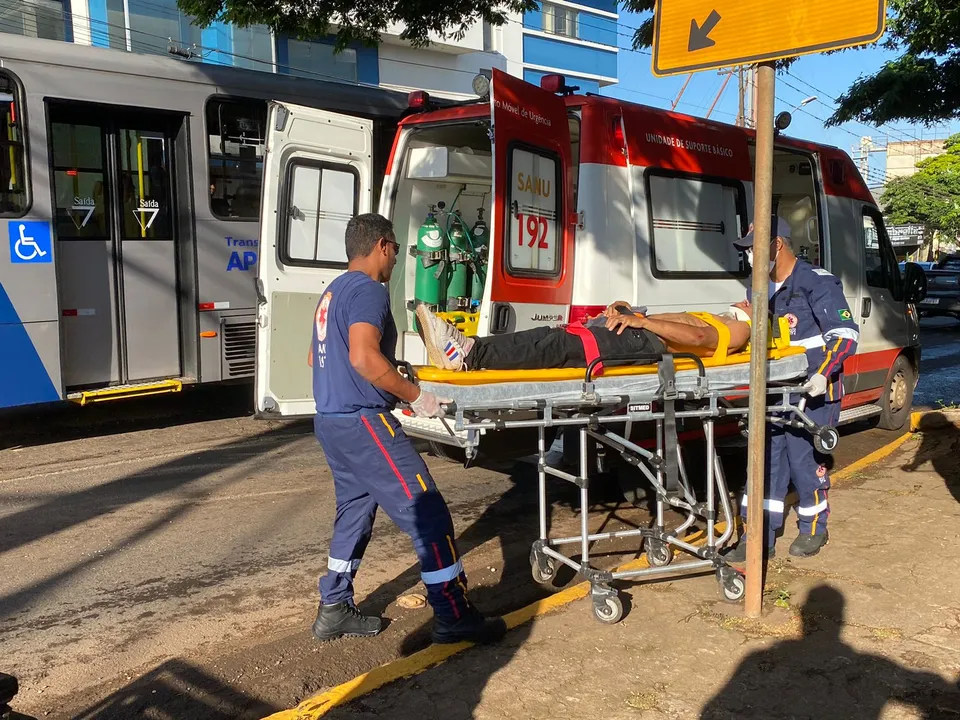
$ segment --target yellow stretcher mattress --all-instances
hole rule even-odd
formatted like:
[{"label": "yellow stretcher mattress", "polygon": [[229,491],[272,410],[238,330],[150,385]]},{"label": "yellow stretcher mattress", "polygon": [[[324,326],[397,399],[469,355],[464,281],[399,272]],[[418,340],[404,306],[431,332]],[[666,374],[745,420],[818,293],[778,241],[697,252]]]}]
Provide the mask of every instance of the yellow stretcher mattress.
[{"label": "yellow stretcher mattress", "polygon": [[[416,366],[414,370],[418,380],[460,386],[471,386],[500,383],[533,382],[548,382],[578,380],[583,378],[586,368],[566,368],[548,369],[455,371],[439,369],[431,366]],[[700,358],[705,368],[725,367],[750,363],[749,347],[736,354],[728,354],[729,332],[725,327],[704,316],[704,319],[720,331],[720,341],[717,349],[712,356]],[[789,328],[780,327],[781,332],[771,335],[768,344],[768,361],[806,353],[803,347],[789,347]],[[656,363],[644,365],[605,367],[600,377],[632,376],[657,374],[658,368]],[[675,371],[696,370],[696,364],[690,359],[682,358],[674,360]]]}]

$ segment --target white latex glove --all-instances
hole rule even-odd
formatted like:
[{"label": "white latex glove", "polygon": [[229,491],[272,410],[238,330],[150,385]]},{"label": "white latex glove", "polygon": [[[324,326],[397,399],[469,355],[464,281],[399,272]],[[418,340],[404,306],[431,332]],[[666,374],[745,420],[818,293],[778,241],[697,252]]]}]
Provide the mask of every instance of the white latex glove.
[{"label": "white latex glove", "polygon": [[454,402],[450,399],[440,398],[433,393],[421,389],[420,393],[416,400],[410,404],[411,409],[417,417],[437,418],[441,418],[445,417],[445,412],[442,407],[442,404],[448,404]]},{"label": "white latex glove", "polygon": [[828,382],[826,377],[821,374],[814,374],[808,381],[804,387],[806,392],[811,398],[821,396],[826,393]]}]

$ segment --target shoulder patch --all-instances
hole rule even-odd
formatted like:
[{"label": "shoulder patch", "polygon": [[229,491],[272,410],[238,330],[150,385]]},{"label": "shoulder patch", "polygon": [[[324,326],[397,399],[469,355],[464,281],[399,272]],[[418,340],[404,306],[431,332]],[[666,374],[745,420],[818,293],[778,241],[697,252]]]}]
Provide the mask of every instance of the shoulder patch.
[{"label": "shoulder patch", "polygon": [[848,321],[852,320],[852,314],[850,310],[846,309],[838,309],[838,315],[842,321]]},{"label": "shoulder patch", "polygon": [[813,268],[813,272],[819,275],[833,277],[833,274],[826,270],[822,268]]}]

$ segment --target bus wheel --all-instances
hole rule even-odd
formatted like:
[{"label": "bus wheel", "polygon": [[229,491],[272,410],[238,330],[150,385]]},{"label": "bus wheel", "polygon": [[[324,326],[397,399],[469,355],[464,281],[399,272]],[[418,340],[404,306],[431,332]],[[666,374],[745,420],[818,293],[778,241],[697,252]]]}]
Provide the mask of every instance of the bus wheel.
[{"label": "bus wheel", "polygon": [[915,384],[915,375],[913,367],[907,358],[902,355],[897,358],[890,371],[883,394],[880,399],[881,413],[879,421],[879,427],[889,430],[899,430],[904,426],[911,410]]}]

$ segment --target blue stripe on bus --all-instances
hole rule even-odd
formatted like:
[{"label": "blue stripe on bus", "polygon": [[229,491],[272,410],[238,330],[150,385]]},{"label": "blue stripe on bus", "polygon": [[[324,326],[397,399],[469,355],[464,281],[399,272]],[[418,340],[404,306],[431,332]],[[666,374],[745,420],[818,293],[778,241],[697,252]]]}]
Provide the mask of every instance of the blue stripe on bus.
[{"label": "blue stripe on bus", "polygon": [[48,374],[41,359],[5,290],[0,283],[0,408],[56,401],[59,400],[59,394]]}]

